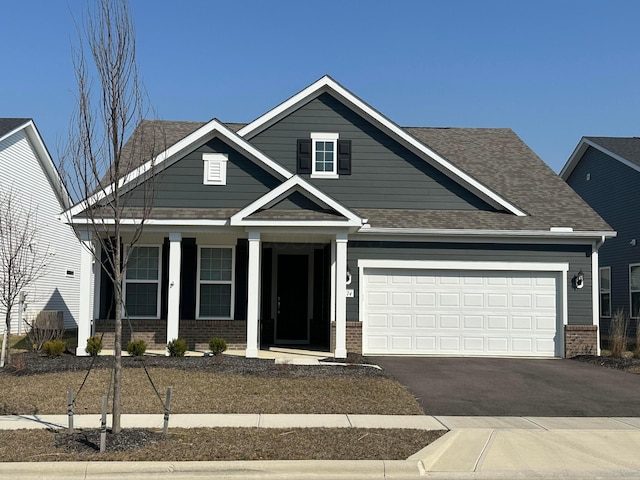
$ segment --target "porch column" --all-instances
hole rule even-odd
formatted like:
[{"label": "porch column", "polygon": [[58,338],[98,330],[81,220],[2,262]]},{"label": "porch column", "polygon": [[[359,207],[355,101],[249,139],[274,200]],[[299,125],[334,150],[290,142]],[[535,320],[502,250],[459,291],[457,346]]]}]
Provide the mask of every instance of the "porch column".
[{"label": "porch column", "polygon": [[93,322],[91,322],[91,336],[96,335],[96,330],[95,319],[99,319],[100,315],[100,296],[101,288],[102,266],[101,258],[102,258],[102,245],[100,241],[96,241],[94,245],[93,269],[92,270],[94,282],[93,291]]},{"label": "porch column", "polygon": [[248,248],[249,252],[248,269],[248,287],[247,294],[248,298],[247,311],[247,342],[245,356],[248,358],[258,358],[258,340],[260,293],[260,232],[253,231],[248,233]]},{"label": "porch column", "polygon": [[[169,281],[168,296],[167,323],[167,343],[179,337],[180,296],[181,257],[181,233],[172,231],[169,235],[169,264],[168,277]],[[166,355],[170,355],[167,349]]]},{"label": "porch column", "polygon": [[336,286],[335,290],[336,298],[336,311],[335,315],[336,321],[336,342],[334,354],[335,358],[346,358],[347,354],[346,345],[346,285],[347,263],[347,233],[336,234]]},{"label": "porch column", "polygon": [[92,329],[91,325],[93,312],[92,305],[94,281],[93,266],[94,260],[93,251],[93,236],[91,232],[83,230],[80,234],[81,247],[80,252],[80,267],[79,278],[80,282],[79,301],[79,307],[76,356],[88,356],[85,350],[87,344],[87,340],[91,335]]}]

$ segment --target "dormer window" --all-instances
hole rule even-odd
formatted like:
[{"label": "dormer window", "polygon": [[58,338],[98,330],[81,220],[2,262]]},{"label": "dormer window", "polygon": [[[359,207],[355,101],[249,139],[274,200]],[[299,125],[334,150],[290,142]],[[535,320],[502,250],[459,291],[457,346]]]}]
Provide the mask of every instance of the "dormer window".
[{"label": "dormer window", "polygon": [[202,155],[204,166],[204,172],[203,183],[206,185],[226,185],[226,180],[228,155],[223,153],[203,153]]}]

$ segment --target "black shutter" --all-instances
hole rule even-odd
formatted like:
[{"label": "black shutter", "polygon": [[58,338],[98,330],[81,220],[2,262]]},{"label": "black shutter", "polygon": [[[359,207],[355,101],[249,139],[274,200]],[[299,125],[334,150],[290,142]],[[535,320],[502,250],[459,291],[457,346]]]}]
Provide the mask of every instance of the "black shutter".
[{"label": "black shutter", "polygon": [[338,164],[337,173],[340,175],[351,175],[351,140],[338,140]]},{"label": "black shutter", "polygon": [[244,239],[238,239],[236,244],[235,259],[235,310],[233,318],[237,320],[247,320],[248,280],[248,240]]},{"label": "black shutter", "polygon": [[311,174],[311,161],[312,157],[311,152],[311,139],[297,139],[297,174]]},{"label": "black shutter", "polygon": [[180,319],[194,320],[196,316],[197,264],[197,247],[195,238],[182,238],[181,245],[181,259],[182,265],[181,269],[180,286],[181,290],[180,295]]}]

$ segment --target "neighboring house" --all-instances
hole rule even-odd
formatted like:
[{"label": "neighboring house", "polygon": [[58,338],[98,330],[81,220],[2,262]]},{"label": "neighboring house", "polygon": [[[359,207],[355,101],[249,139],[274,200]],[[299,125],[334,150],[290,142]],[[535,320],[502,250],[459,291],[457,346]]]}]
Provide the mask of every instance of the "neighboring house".
[{"label": "neighboring house", "polygon": [[[61,185],[60,178],[49,153],[32,119],[26,118],[0,118],[0,191],[5,192],[12,191],[23,205],[31,204],[35,209],[37,216],[39,250],[46,249],[49,256],[44,273],[26,291],[23,320],[33,319],[40,310],[63,311],[65,328],[77,328],[78,317],[80,277],[79,273],[81,245],[70,226],[61,221],[61,213],[70,207],[71,201],[66,191]],[[19,325],[18,304],[12,309],[11,333],[25,332],[26,325]],[[0,332],[4,331],[5,313],[0,306]]]},{"label": "neighboring house", "polygon": [[[128,142],[133,146],[144,127],[161,127],[169,147],[155,159],[164,167],[156,188],[152,218],[133,256],[134,269],[127,273],[124,287],[127,309],[134,334],[160,349],[173,338],[184,337],[192,349],[207,349],[208,339],[218,335],[255,358],[260,348],[276,345],[324,349],[343,359],[348,351],[379,354],[563,357],[598,349],[598,297],[592,290],[600,242],[616,233],[509,129],[401,128],[326,75],[249,124],[174,122],[144,122]],[[104,274],[95,277],[96,289],[91,293],[91,256],[82,255],[84,298],[93,297],[95,308],[87,302],[81,310],[78,354],[83,354],[83,341],[95,331],[106,332],[105,339],[112,343],[113,320],[106,319],[112,292]],[[83,205],[66,212],[71,222],[83,225]],[[135,190],[130,205],[133,218],[143,196]]]},{"label": "neighboring house", "polygon": [[563,168],[560,174],[577,193],[617,231],[617,237],[609,241],[603,246],[599,257],[600,277],[600,318],[603,334],[607,335],[612,314],[621,311],[632,318],[631,324],[633,328],[638,320],[640,308],[640,218],[637,197],[640,197],[640,138],[632,137],[583,137]]}]

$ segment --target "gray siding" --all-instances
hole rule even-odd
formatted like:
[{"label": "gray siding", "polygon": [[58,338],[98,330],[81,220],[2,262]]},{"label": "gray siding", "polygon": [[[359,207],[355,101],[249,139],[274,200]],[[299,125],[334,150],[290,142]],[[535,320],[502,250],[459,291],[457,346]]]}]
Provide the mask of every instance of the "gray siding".
[{"label": "gray siding", "polygon": [[311,182],[338,201],[351,208],[375,208],[459,210],[494,210],[492,207],[432,167],[328,94],[323,94],[250,140],[256,146],[292,172],[296,172],[296,139],[310,138],[310,132],[326,132],[339,133],[341,139],[352,140],[352,175],[342,175],[339,179],[318,179],[303,175]]},{"label": "gray siding", "polygon": [[[180,208],[241,208],[254,201],[281,183],[278,179],[219,139],[213,139],[201,147],[190,153],[163,171],[156,182],[156,187],[154,207]],[[227,153],[229,160],[227,164],[227,184],[223,186],[203,184],[203,173],[204,165],[201,154],[206,152]],[[141,186],[132,193],[131,206],[140,206],[142,201]]]},{"label": "gray siding", "polygon": [[[617,231],[617,237],[606,241],[599,251],[599,263],[601,267],[611,266],[611,295],[612,313],[621,310],[629,314],[629,263],[640,263],[640,215],[637,210],[640,203],[640,173],[626,166],[596,149],[589,147],[567,181],[567,182],[585,201]],[[601,318],[602,333],[608,333],[609,318]],[[631,245],[631,239],[636,239],[636,246]],[[586,180],[589,173],[590,179]]]},{"label": "gray siding", "polygon": [[588,287],[578,290],[571,285],[571,279],[580,269],[584,273],[586,286],[591,285],[591,245],[547,245],[434,243],[383,242],[349,241],[348,246],[348,267],[352,274],[352,284],[348,287],[355,290],[355,297],[347,299],[347,321],[359,321],[359,272],[357,264],[359,259],[420,260],[530,262],[569,262],[569,270],[567,282],[568,310],[568,324],[573,325],[592,325],[592,304],[591,291]]}]

